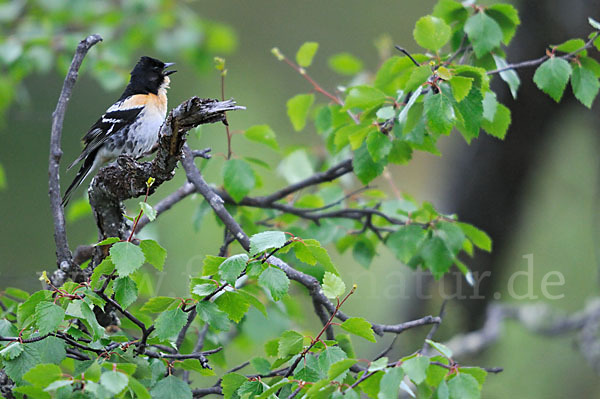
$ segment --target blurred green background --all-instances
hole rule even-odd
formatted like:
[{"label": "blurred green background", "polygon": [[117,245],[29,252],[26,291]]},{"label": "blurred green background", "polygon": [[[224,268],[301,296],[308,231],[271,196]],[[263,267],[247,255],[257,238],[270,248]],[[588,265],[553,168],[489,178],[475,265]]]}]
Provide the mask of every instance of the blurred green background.
[{"label": "blurred green background", "polygon": [[[333,0],[327,2],[311,0],[301,2],[256,0],[251,2],[183,2],[204,21],[218,24],[217,34],[205,36],[201,29],[193,35],[172,36],[150,46],[147,42],[125,57],[126,64],[115,79],[105,77],[102,86],[85,68],[76,86],[67,112],[63,134],[64,166],[80,153],[79,140],[96,118],[119,96],[126,70],[143,54],[178,63],[169,96],[171,108],[191,96],[220,98],[219,74],[210,67],[213,54],[227,58],[226,97],[232,97],[248,109],[228,115],[232,131],[241,131],[255,124],[269,124],[277,134],[281,148],[309,142],[317,152],[321,140],[310,127],[296,134],[286,116],[285,102],[294,95],[311,91],[304,79],[269,53],[274,45],[291,58],[305,40],[321,43],[310,75],[329,91],[350,82],[327,68],[327,56],[346,50],[361,59],[371,72],[381,63],[375,44],[385,34],[410,51],[418,51],[411,34],[416,19],[430,12],[435,2]],[[524,114],[530,110],[529,130],[536,130],[535,140],[525,141],[523,130],[509,132],[507,143],[486,139],[494,149],[517,142],[531,158],[522,189],[508,215],[492,202],[481,204],[474,195],[472,207],[483,207],[512,226],[506,234],[491,237],[504,244],[490,257],[467,263],[479,271],[494,263],[491,280],[497,294],[508,301],[505,288],[512,272],[526,269],[525,254],[534,255],[534,285],[537,296],[545,272],[561,271],[566,284],[551,291],[565,297],[549,302],[558,309],[575,312],[597,293],[598,200],[597,107],[589,111],[567,99],[563,105],[554,105],[538,90],[531,101],[503,99],[513,110],[519,106]],[[53,68],[46,73],[35,73],[24,80],[25,89],[16,94],[19,101],[10,107],[0,131],[0,162],[5,170],[7,187],[0,192],[0,279],[3,287],[14,286],[31,291],[40,288],[36,273],[54,270],[54,246],[47,194],[47,168],[50,119],[64,77]],[[487,377],[484,398],[526,397],[531,398],[598,397],[599,379],[573,344],[573,335],[549,338],[528,333],[521,325],[508,322],[500,341],[478,357],[468,359],[468,364],[505,367],[505,372]],[[439,284],[424,289],[435,297],[425,302],[414,300],[417,284],[425,284],[429,279],[419,279],[382,247],[370,270],[362,269],[348,253],[335,259],[346,283],[358,282],[359,290],[345,306],[358,316],[367,316],[374,321],[393,323],[439,311]],[[222,237],[212,216],[205,217],[198,232],[193,223],[201,199],[192,197],[181,203],[144,230],[143,234],[155,237],[169,251],[165,272],[154,277],[154,289],[162,295],[185,295],[187,276],[200,270],[203,256],[217,253]],[[419,153],[409,165],[390,170],[398,188],[422,201],[428,199],[445,212],[455,212],[456,198],[479,165],[469,155],[482,150],[477,142],[468,148],[457,135],[443,141],[443,157]],[[598,3],[581,1],[576,16],[560,19],[572,2],[557,1],[516,4],[517,8],[533,7],[558,16],[542,25],[525,11],[513,54],[533,59],[543,54],[543,46],[528,48],[523,44],[535,37],[543,43],[561,43],[584,26],[586,13]],[[218,182],[226,144],[224,128],[220,125],[203,128],[189,137],[193,148],[212,147],[214,157],[202,169],[210,182]],[[469,307],[452,300],[438,338],[442,340],[461,330],[470,319],[481,318]],[[96,241],[93,217],[89,215],[67,225],[71,248]],[[236,154],[258,157],[276,166],[279,161],[275,154],[234,135],[233,148]],[[264,341],[286,325],[275,313],[267,324],[258,312],[250,312],[245,323],[264,326],[264,335],[249,338]],[[410,354],[426,332],[415,330],[400,337],[397,354]],[[190,45],[203,46],[205,53],[183,56],[169,48],[169,40],[190,40]],[[249,346],[242,335],[231,354],[231,365],[258,352]],[[254,194],[266,193],[286,183],[274,170]],[[180,170],[174,180],[162,186],[150,202],[155,203],[185,181]],[[317,328],[314,315],[306,312],[305,324],[297,326],[309,333]],[[108,39],[90,51],[118,52]],[[380,349],[359,347],[359,356],[370,357]],[[72,170],[61,175],[63,187],[75,175]],[[537,114],[533,103],[544,105],[547,113]],[[517,293],[526,290],[525,282],[518,279]],[[375,185],[388,191],[386,181],[380,178]],[[524,90],[531,90],[530,78],[524,77]],[[151,20],[157,16],[140,14],[137,18]],[[381,349],[389,342],[381,339]]]}]

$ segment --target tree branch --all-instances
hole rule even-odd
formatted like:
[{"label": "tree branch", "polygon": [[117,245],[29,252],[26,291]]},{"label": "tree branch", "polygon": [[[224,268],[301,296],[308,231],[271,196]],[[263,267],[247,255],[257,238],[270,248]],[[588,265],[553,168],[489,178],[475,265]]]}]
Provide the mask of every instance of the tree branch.
[{"label": "tree branch", "polygon": [[[503,72],[507,70],[511,70],[528,67],[537,66],[541,64],[550,58],[549,54],[544,56],[533,60],[529,60],[513,64],[509,64],[504,67],[493,70],[488,71],[487,74],[491,75]],[[588,49],[593,47],[594,40],[600,35],[597,31],[595,34],[591,36],[584,46],[570,53],[559,56],[559,58],[569,60],[581,52]]]},{"label": "tree branch", "polygon": [[193,155],[189,147],[184,146],[183,151],[183,155],[181,162],[185,170],[189,181],[194,185],[196,189],[206,200],[217,215],[223,222],[232,235],[247,252],[250,248],[250,242],[248,237],[244,232],[241,227],[224,207],[224,202],[220,196],[210,188],[195,165],[193,159]]},{"label": "tree branch", "polygon": [[84,58],[90,48],[103,39],[98,35],[91,35],[80,42],[75,53],[63,85],[56,108],[52,116],[52,124],[50,142],[49,167],[49,195],[54,227],[54,233],[58,270],[53,273],[51,280],[55,286],[61,286],[72,271],[77,268],[72,259],[72,255],[68,245],[65,224],[64,210],[62,205],[60,185],[59,167],[62,155],[61,140],[64,117],[69,99],[78,76],[78,72]]}]

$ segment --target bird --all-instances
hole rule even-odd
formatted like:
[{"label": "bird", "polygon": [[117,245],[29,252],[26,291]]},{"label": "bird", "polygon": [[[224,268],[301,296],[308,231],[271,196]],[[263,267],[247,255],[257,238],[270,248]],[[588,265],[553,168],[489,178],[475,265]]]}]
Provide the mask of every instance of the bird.
[{"label": "bird", "polygon": [[167,90],[170,84],[169,76],[177,70],[166,70],[175,63],[166,63],[148,56],[142,56],[131,72],[129,82],[120,98],[106,110],[104,114],[96,121],[82,139],[84,146],[82,153],[69,165],[68,170],[83,160],[83,163],[72,182],[65,192],[61,205],[66,206],[73,192],[78,188],[88,175],[98,169],[101,165],[114,160],[121,155],[127,155],[137,159],[150,151],[157,142],[159,130],[165,119],[167,107]]}]

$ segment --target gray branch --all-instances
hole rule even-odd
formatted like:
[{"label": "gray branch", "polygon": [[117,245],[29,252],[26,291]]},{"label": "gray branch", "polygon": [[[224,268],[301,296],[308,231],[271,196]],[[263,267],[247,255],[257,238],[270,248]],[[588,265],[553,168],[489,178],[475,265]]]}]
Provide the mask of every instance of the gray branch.
[{"label": "gray branch", "polygon": [[455,358],[465,357],[479,353],[493,344],[500,339],[503,326],[506,320],[513,320],[518,322],[533,333],[545,336],[555,336],[567,334],[574,332],[578,334],[578,342],[581,352],[596,371],[600,373],[600,344],[597,338],[600,331],[600,298],[595,298],[586,305],[584,309],[570,315],[559,312],[547,304],[537,303],[524,305],[492,304],[488,307],[485,323],[481,329],[468,333],[455,336],[444,344],[453,351]]},{"label": "gray branch", "polygon": [[63,123],[66,110],[72,91],[78,76],[78,72],[84,58],[90,48],[103,39],[98,35],[90,35],[79,43],[63,85],[56,108],[52,115],[52,122],[50,142],[49,165],[49,195],[54,227],[54,235],[58,269],[52,276],[52,281],[55,286],[60,286],[65,281],[67,276],[77,267],[72,260],[72,254],[69,248],[66,233],[64,211],[61,201],[60,178],[59,174],[60,160],[62,156],[61,141]]}]

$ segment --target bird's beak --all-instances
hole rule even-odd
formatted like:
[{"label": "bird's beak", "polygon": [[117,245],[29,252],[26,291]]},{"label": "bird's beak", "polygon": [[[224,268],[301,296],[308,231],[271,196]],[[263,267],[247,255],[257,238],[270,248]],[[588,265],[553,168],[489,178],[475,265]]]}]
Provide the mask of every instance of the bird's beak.
[{"label": "bird's beak", "polygon": [[164,66],[163,72],[163,76],[167,76],[176,72],[178,71],[176,70],[174,70],[166,71],[166,69],[176,64],[174,63],[170,62],[172,63],[165,63]]}]

